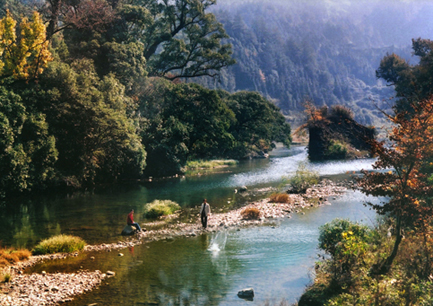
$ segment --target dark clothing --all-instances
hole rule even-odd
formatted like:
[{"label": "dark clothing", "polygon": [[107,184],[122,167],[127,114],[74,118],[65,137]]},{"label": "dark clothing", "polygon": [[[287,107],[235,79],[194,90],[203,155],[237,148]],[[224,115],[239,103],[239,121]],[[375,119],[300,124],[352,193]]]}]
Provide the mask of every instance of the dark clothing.
[{"label": "dark clothing", "polygon": [[207,227],[207,223],[208,217],[206,215],[202,214],[201,215],[201,222],[203,227],[205,228]]},{"label": "dark clothing", "polygon": [[207,227],[207,224],[208,216],[210,213],[210,206],[207,202],[203,202],[201,206],[200,213],[202,226],[205,228]]}]

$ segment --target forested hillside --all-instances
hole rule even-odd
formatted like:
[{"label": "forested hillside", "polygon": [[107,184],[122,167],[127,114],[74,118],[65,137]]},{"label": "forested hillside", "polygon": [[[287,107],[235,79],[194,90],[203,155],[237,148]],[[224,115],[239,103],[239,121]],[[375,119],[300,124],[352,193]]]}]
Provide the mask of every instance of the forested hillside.
[{"label": "forested hillside", "polygon": [[234,57],[238,63],[224,70],[220,80],[207,79],[199,81],[209,87],[221,87],[229,91],[244,90],[257,90],[274,101],[293,122],[303,107],[303,103],[307,98],[318,106],[340,104],[345,105],[354,110],[356,120],[366,124],[373,124],[379,114],[374,108],[372,100],[378,103],[380,107],[387,109],[389,105],[380,101],[394,95],[394,91],[381,80],[377,80],[375,72],[382,58],[388,53],[395,53],[416,65],[417,59],[412,57],[411,38],[430,38],[433,26],[430,16],[433,11],[433,3],[421,1],[266,1],[231,1],[219,0],[214,10],[217,17],[224,25],[233,46]]}]

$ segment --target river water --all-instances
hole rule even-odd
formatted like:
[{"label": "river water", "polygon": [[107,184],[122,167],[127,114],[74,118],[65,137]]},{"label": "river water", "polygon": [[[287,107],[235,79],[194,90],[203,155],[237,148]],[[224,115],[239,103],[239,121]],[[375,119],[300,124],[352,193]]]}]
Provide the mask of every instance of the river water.
[{"label": "river water", "polygon": [[[116,276],[107,280],[99,289],[77,298],[67,305],[88,305],[94,303],[102,305],[262,305],[267,301],[276,306],[283,299],[291,303],[295,302],[311,279],[311,269],[316,258],[319,227],[335,218],[345,218],[374,225],[376,215],[362,204],[366,201],[378,202],[373,198],[367,198],[357,191],[349,191],[336,199],[330,199],[331,205],[307,210],[305,215],[295,215],[290,219],[278,220],[274,225],[201,235],[197,237],[181,238],[154,242],[121,251],[88,253],[62,261],[52,262],[35,267],[35,271],[56,271],[71,272],[81,269],[115,271]],[[371,169],[372,159],[337,162],[309,163],[303,146],[289,149],[280,148],[268,159],[244,161],[237,166],[223,169],[217,173],[191,177],[176,178],[133,186],[126,186],[104,191],[75,194],[68,197],[51,197],[24,199],[16,205],[5,204],[0,213],[0,224],[8,224],[0,228],[0,236],[5,244],[30,247],[42,239],[58,233],[74,234],[83,238],[89,243],[115,242],[122,239],[118,234],[124,226],[126,214],[132,208],[136,209],[136,221],[145,222],[140,217],[143,205],[156,199],[169,199],[175,201],[185,208],[195,208],[205,196],[215,210],[229,210],[246,202],[267,195],[260,191],[271,186],[275,188],[281,187],[282,176],[289,176],[295,172],[300,162],[323,176],[335,177],[364,169]],[[252,286],[256,295],[253,301],[245,301],[237,298],[237,291]],[[247,197],[234,191],[245,184],[250,192]]]}]

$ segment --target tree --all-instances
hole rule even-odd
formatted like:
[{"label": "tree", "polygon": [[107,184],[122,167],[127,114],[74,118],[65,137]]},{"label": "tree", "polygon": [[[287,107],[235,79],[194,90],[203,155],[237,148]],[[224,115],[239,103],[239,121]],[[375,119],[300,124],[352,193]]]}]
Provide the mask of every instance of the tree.
[{"label": "tree", "polygon": [[121,5],[119,13],[121,19],[116,26],[119,31],[115,36],[118,42],[123,41],[136,41],[144,44],[144,56],[148,63],[150,76],[160,76],[172,80],[179,78],[187,78],[203,76],[216,76],[221,69],[236,62],[231,58],[231,44],[222,44],[222,40],[228,38],[222,26],[216,19],[214,15],[205,11],[214,4],[217,0],[177,0],[173,1],[165,0],[161,1],[153,0],[134,0],[127,4]]},{"label": "tree", "polygon": [[433,52],[433,41],[426,39],[417,38],[412,40],[412,44],[413,54],[419,57],[419,63],[416,65],[409,65],[406,61],[395,54],[388,54],[381,60],[380,65],[376,72],[376,76],[385,80],[391,85],[395,86],[395,91],[399,99],[396,103],[397,111],[407,112],[412,111],[412,105],[418,101],[429,98],[433,93],[432,89],[433,75],[433,66],[432,62]]},{"label": "tree", "polygon": [[47,0],[43,9],[43,12],[49,21],[47,29],[47,38],[50,40],[57,33],[66,29],[71,28],[86,30],[94,30],[100,32],[104,32],[116,18],[115,12],[112,5],[110,5],[107,1],[103,0]]},{"label": "tree", "polygon": [[179,173],[188,159],[206,159],[216,157],[225,157],[227,152],[231,150],[234,142],[233,137],[228,131],[234,116],[227,106],[221,99],[214,90],[210,90],[195,84],[174,84],[158,78],[149,78],[146,93],[141,99],[139,108],[142,118],[142,133],[143,141],[148,151],[148,167],[145,172],[149,175],[165,176]]},{"label": "tree", "polygon": [[0,76],[6,77],[11,76],[22,79],[36,78],[43,70],[47,63],[53,59],[48,48],[49,43],[46,39],[46,29],[41,17],[37,12],[34,12],[31,22],[24,16],[20,25],[20,35],[16,36],[16,22],[8,11],[6,16],[0,19]]},{"label": "tree", "polygon": [[[59,153],[57,168],[63,176],[65,181],[80,185],[92,185],[98,183],[109,183],[124,178],[136,178],[140,176],[145,166],[145,152],[137,133],[137,124],[127,114],[131,101],[124,93],[124,86],[117,81],[112,75],[100,79],[95,72],[91,61],[87,60],[74,61],[71,65],[63,63],[52,63],[41,77],[39,83],[41,95],[38,99],[39,106],[47,115],[47,119],[50,125],[50,131],[56,138],[56,143]],[[34,98],[31,95],[26,97],[30,101]]]},{"label": "tree", "polygon": [[55,139],[48,131],[48,125],[44,114],[27,109],[21,97],[12,91],[7,90],[4,86],[0,86],[0,192],[0,196],[3,196],[24,191],[34,190],[42,187],[54,177],[54,165],[57,159],[58,153],[55,147]]},{"label": "tree", "polygon": [[385,273],[389,271],[396,256],[403,237],[404,228],[409,227],[419,231],[426,231],[430,226],[433,214],[433,177],[431,173],[433,162],[433,99],[429,98],[412,104],[411,116],[402,111],[398,112],[393,116],[387,116],[395,126],[388,137],[388,142],[383,141],[371,140],[372,153],[377,155],[378,159],[374,165],[374,169],[382,171],[372,172],[364,171],[364,177],[359,180],[361,190],[369,195],[388,197],[390,201],[377,205],[369,204],[380,214],[390,214],[395,220],[394,228],[395,238],[394,246],[390,254],[383,262],[379,263],[378,272]]}]

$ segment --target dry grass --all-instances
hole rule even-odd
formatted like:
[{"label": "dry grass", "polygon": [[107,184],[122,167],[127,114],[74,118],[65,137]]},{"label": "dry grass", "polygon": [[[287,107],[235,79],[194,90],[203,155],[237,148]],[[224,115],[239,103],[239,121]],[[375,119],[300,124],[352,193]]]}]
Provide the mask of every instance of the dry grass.
[{"label": "dry grass", "polygon": [[241,215],[243,219],[248,220],[258,220],[260,217],[260,211],[258,208],[252,207],[248,207],[241,211]]},{"label": "dry grass", "polygon": [[0,251],[0,267],[6,266],[21,261],[26,260],[31,256],[31,252],[28,250],[24,249],[20,249],[16,250],[12,248],[1,248]]},{"label": "dry grass", "polygon": [[291,201],[291,199],[289,195],[285,193],[275,193],[270,196],[270,202],[277,203],[290,203]]}]

